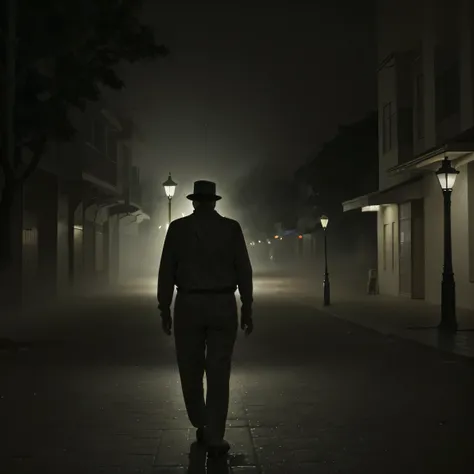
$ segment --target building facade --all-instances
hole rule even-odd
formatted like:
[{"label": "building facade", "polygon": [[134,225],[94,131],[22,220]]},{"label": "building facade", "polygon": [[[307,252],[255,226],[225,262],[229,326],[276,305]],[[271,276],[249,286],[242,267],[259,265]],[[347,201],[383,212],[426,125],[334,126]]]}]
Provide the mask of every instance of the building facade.
[{"label": "building facade", "polygon": [[134,124],[130,121],[115,115],[102,104],[93,104],[83,113],[77,113],[71,118],[78,133],[73,141],[65,143],[52,143],[35,171],[23,186],[22,244],[21,248],[22,300],[31,302],[37,299],[53,299],[57,296],[122,284],[138,275],[140,259],[140,224],[149,218],[140,205],[140,186],[138,168],[133,164],[137,141]]},{"label": "building facade", "polygon": [[417,2],[402,0],[378,0],[378,55],[379,173],[379,191],[343,203],[344,211],[364,210],[377,212],[378,269],[379,289],[382,294],[406,296],[439,304],[441,296],[441,279],[443,260],[443,195],[435,172],[446,157],[459,172],[452,194],[452,221],[453,261],[459,307],[474,309],[472,293],[474,286],[474,6],[472,0],[428,0]]}]

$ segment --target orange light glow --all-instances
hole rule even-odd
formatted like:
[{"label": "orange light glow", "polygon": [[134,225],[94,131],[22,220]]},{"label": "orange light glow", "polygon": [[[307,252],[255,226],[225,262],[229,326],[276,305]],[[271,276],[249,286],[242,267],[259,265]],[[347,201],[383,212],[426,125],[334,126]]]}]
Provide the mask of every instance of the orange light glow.
[{"label": "orange light glow", "polygon": [[299,235],[298,238],[301,239],[304,237],[301,235]]},{"label": "orange light glow", "polygon": [[280,237],[277,235],[275,235],[274,238],[277,239]]}]

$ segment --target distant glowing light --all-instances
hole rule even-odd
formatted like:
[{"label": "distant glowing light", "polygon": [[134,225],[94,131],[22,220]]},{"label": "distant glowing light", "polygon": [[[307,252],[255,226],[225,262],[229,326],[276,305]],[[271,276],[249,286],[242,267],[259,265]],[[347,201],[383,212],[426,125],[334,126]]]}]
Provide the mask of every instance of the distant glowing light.
[{"label": "distant glowing light", "polygon": [[283,237],[280,237],[279,240],[283,240]]},{"label": "distant glowing light", "polygon": [[279,239],[279,236],[277,235],[274,236],[275,239]]},{"label": "distant glowing light", "polygon": [[260,240],[257,242],[260,244],[263,242]]},{"label": "distant glowing light", "polygon": [[361,211],[364,212],[376,212],[380,210],[380,205],[368,205],[370,206],[366,206],[362,207]]},{"label": "distant glowing light", "polygon": [[329,219],[327,216],[323,215],[324,216],[321,216],[320,220],[322,228],[325,229],[327,228]]},{"label": "distant glowing light", "polygon": [[303,239],[303,237],[304,236],[300,235],[299,234],[298,239]]}]

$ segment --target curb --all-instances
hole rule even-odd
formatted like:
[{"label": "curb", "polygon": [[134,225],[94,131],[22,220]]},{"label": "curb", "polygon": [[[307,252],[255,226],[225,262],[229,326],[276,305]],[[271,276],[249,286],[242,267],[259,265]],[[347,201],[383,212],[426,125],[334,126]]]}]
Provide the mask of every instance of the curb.
[{"label": "curb", "polygon": [[371,332],[391,338],[395,338],[401,341],[432,351],[436,351],[468,364],[471,365],[474,361],[474,356],[469,355],[438,346],[433,345],[410,337],[408,337],[399,330],[398,331],[388,327],[387,330],[377,328],[359,321],[355,321],[345,317],[337,312],[322,305],[318,308],[313,302],[312,306],[316,309],[330,316],[359,328],[362,328]]}]

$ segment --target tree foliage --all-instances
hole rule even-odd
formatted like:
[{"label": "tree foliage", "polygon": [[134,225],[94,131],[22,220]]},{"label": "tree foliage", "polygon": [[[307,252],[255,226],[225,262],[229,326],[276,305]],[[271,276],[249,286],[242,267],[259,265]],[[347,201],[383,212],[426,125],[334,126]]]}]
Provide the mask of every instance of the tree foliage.
[{"label": "tree foliage", "polygon": [[297,182],[310,185],[313,191],[307,200],[306,205],[320,213],[327,213],[336,214],[342,211],[341,202],[376,190],[378,185],[378,133],[377,114],[374,112],[358,122],[340,127],[336,136],[325,144],[313,160],[299,169],[296,174]]},{"label": "tree foliage", "polygon": [[[167,54],[166,48],[155,43],[152,29],[141,23],[138,17],[142,0],[17,0],[16,88],[14,118],[15,146],[16,150],[29,149],[33,154],[33,160],[25,167],[18,152],[14,163],[9,162],[4,145],[1,150],[0,164],[8,186],[27,177],[37,164],[48,142],[73,139],[75,131],[68,114],[72,108],[84,110],[88,102],[99,101],[103,87],[120,91],[125,85],[114,69],[123,62],[134,63],[138,61],[152,59]],[[4,45],[8,18],[4,14],[1,21],[1,40]],[[2,74],[6,71],[6,49],[2,48],[1,62]]]}]

